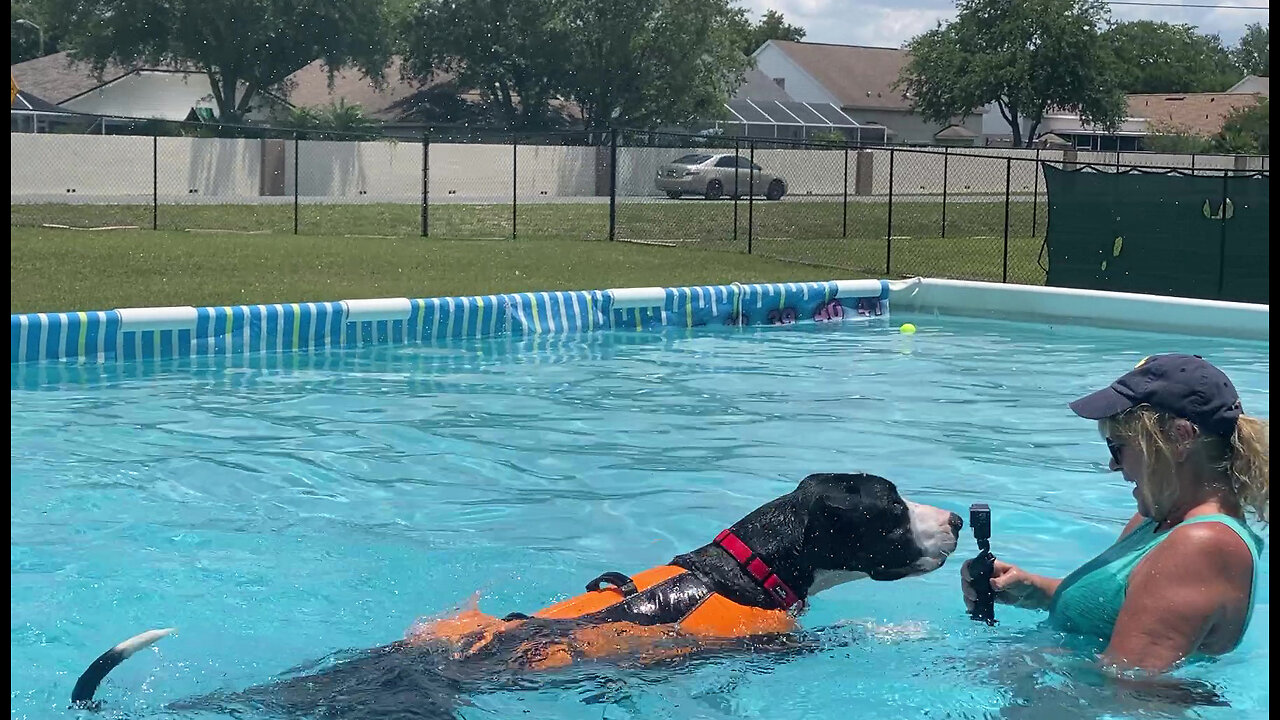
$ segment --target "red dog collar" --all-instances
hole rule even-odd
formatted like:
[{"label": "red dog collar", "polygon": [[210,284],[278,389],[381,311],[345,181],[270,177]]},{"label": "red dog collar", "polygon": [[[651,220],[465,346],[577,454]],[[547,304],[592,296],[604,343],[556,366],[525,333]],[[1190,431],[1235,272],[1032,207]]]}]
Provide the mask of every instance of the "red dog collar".
[{"label": "red dog collar", "polygon": [[729,553],[752,577],[758,581],[771,597],[775,598],[784,610],[790,610],[803,602],[781,578],[774,573],[770,567],[730,530],[726,529],[716,536],[714,543]]}]

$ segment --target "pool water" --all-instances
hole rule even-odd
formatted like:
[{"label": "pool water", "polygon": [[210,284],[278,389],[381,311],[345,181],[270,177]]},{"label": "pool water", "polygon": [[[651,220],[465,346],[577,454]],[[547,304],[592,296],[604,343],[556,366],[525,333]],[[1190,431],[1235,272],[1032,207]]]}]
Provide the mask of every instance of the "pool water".
[{"label": "pool water", "polygon": [[[1200,353],[1229,372],[1250,414],[1268,417],[1269,344],[896,313],[891,322],[599,333],[565,338],[461,340],[439,347],[376,347],[327,355],[183,360],[126,368],[59,365],[11,368],[11,718],[64,717],[74,679],[102,650],[141,630],[173,625],[179,632],[122,664],[99,689],[107,717],[170,717],[166,702],[269,683],[283,672],[338,651],[367,648],[399,639],[416,619],[456,608],[476,594],[487,613],[529,612],[573,593],[602,571],[636,572],[706,543],[721,529],[816,471],[866,471],[889,477],[909,499],[966,513],[972,501],[992,505],[994,553],[1035,572],[1063,576],[1111,543],[1134,509],[1130,488],[1106,469],[1107,451],[1092,423],[1076,418],[1065,405],[1159,351]],[[1004,718],[1268,717],[1269,549],[1264,553],[1252,626],[1237,652],[1178,671],[1184,683],[1213,689],[1230,708],[1121,695],[1086,668],[1093,647],[1042,627],[1043,614],[998,607],[996,628],[974,623],[964,614],[957,572],[977,547],[967,526],[954,559],[931,575],[888,583],[857,581],[818,595],[802,621],[812,649],[783,655],[727,655],[639,670],[597,665],[466,693],[458,717],[659,718],[801,717]],[[432,708],[400,698],[394,708],[403,717],[431,717]],[[905,320],[920,327],[913,337],[895,330]],[[250,706],[241,717],[269,716]]]}]

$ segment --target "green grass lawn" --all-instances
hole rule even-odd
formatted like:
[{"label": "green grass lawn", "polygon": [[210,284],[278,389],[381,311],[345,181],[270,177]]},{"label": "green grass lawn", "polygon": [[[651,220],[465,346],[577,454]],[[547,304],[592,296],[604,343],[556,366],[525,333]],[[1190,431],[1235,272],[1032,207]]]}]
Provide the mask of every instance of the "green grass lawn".
[{"label": "green grass lawn", "polygon": [[819,280],[848,276],[848,272],[743,254],[707,252],[696,249],[573,240],[483,241],[359,238],[280,235],[221,235],[163,231],[82,231],[12,228],[11,261],[11,313],[103,309],[119,307],[178,305],[219,305],[332,300],[375,297],[435,297],[537,290],[601,289],[610,287]]},{"label": "green grass lawn", "polygon": [[[624,242],[590,242],[608,237],[608,204],[534,203],[518,206],[513,240],[511,206],[443,204],[430,207],[430,238],[421,238],[421,208],[415,205],[300,205],[296,237],[292,205],[160,205],[156,216],[159,231],[151,231],[152,207],[145,205],[11,205],[11,312],[174,304],[200,305],[341,299],[354,297],[463,295],[514,291],[869,277],[928,276],[1000,281],[1004,276],[1004,202],[949,202],[944,237],[941,202],[894,202],[891,241],[888,204],[881,202],[738,202],[677,202],[644,200],[617,203],[617,238],[663,243],[661,247]],[[1042,285],[1045,276],[1036,261],[1042,242],[1044,208],[1026,203],[1011,203],[1007,280]],[[94,231],[23,227],[47,223],[79,227],[135,225],[145,229]]]},{"label": "green grass lawn", "polygon": [[[651,240],[722,240],[753,237],[801,239],[829,238],[942,237],[944,233],[944,206],[941,202],[894,201],[892,227],[889,223],[890,204],[882,200],[840,202],[692,201],[622,198],[616,205],[616,236],[621,238]],[[435,204],[428,207],[428,236],[443,239],[511,239],[528,239],[536,238],[607,239],[609,220],[608,203],[528,203],[515,206],[514,219],[511,204]],[[301,204],[298,209],[297,227],[299,234],[421,236],[422,208],[414,204]],[[161,230],[211,229],[287,233],[294,231],[294,206],[287,203],[224,205],[162,204],[154,209],[154,226]],[[50,203],[11,205],[11,226],[38,226],[49,224],[88,227],[131,225],[146,229],[153,228],[152,205],[103,205]],[[947,202],[944,235],[950,238],[981,236],[1003,237],[1005,209],[1002,201]],[[1011,237],[1044,235],[1045,205],[1025,201],[1010,203],[1009,224]]]}]

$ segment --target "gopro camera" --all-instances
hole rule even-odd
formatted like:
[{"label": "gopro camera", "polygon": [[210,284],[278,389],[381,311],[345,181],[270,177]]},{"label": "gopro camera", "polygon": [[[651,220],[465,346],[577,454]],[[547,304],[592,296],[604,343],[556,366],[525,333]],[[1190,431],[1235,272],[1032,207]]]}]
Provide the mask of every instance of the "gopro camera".
[{"label": "gopro camera", "polygon": [[985,622],[989,625],[996,624],[994,613],[994,591],[991,587],[990,582],[994,574],[995,556],[990,552],[991,520],[990,508],[985,503],[975,503],[970,506],[970,524],[979,548],[979,553],[971,561],[969,567],[970,576],[969,583],[975,594],[974,606],[969,613],[971,618]]}]

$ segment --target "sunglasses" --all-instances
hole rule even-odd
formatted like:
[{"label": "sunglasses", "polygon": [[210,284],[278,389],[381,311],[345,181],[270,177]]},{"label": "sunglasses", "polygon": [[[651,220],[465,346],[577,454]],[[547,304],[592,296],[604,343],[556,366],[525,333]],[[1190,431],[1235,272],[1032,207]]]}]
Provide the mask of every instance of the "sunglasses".
[{"label": "sunglasses", "polygon": [[1124,443],[1119,442],[1108,437],[1105,441],[1112,459],[1117,466],[1122,465],[1121,455],[1124,447],[1125,447]]}]

